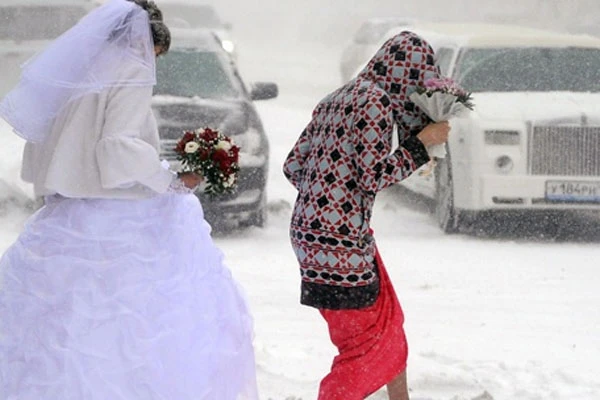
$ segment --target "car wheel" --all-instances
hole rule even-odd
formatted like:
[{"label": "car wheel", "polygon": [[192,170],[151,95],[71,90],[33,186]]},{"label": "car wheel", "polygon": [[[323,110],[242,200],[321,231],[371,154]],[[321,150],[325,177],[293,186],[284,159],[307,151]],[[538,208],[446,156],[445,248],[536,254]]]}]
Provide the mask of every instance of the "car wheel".
[{"label": "car wheel", "polygon": [[228,226],[223,219],[219,216],[215,214],[211,213],[205,213],[204,218],[206,221],[211,227],[211,231],[216,234],[219,234],[227,231]]},{"label": "car wheel", "polygon": [[259,207],[250,217],[246,223],[247,226],[254,226],[262,228],[266,225],[268,217],[268,212],[266,198],[266,194],[262,194],[260,203]]},{"label": "car wheel", "polygon": [[264,228],[267,223],[267,217],[269,213],[267,209],[267,197],[265,193],[263,193],[260,198],[260,202],[257,209],[246,219],[240,222],[241,226],[247,227],[248,226],[255,226],[259,228]]},{"label": "car wheel", "polygon": [[443,159],[438,159],[435,169],[436,184],[435,201],[435,216],[439,226],[445,233],[454,233],[458,231],[459,227],[459,223],[460,211],[454,207],[454,191],[449,154]]}]

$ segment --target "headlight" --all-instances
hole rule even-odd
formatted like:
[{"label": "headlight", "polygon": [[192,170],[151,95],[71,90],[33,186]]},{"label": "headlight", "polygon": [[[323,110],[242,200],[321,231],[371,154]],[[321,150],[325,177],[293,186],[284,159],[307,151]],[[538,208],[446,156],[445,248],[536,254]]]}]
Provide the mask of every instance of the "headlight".
[{"label": "headlight", "polygon": [[508,156],[504,155],[497,158],[495,162],[496,169],[501,173],[507,174],[507,173],[511,172],[514,166],[514,163],[512,159]]},{"label": "headlight", "polygon": [[259,132],[255,129],[251,128],[243,134],[231,136],[236,145],[240,147],[241,152],[252,155],[257,155],[261,153],[264,149],[262,148],[263,144],[261,136]]},{"label": "headlight", "polygon": [[485,130],[485,143],[489,145],[519,145],[520,141],[520,134],[518,131],[504,130]]},{"label": "headlight", "polygon": [[233,53],[235,49],[235,44],[230,40],[224,40],[223,39],[222,44],[223,49],[229,53]]}]

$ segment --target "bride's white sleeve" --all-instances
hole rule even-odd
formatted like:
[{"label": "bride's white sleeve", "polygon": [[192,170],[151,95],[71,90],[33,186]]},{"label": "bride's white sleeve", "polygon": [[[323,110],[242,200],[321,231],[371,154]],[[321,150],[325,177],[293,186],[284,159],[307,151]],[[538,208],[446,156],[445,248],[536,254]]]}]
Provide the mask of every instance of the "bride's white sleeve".
[{"label": "bride's white sleeve", "polygon": [[161,165],[158,150],[148,141],[148,137],[158,144],[158,133],[155,124],[148,124],[152,95],[152,87],[122,87],[113,89],[109,94],[101,137],[96,148],[96,156],[99,167],[102,186],[107,189],[125,188],[139,184],[143,185],[158,193],[166,193],[175,176]]}]

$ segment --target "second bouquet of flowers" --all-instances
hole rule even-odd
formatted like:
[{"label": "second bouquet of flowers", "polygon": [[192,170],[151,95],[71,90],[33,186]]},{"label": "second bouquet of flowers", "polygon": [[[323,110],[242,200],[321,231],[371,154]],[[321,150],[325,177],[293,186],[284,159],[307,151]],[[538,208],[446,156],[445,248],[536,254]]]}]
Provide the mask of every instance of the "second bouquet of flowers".
[{"label": "second bouquet of flowers", "polygon": [[[424,87],[419,87],[416,92],[412,93],[410,96],[411,101],[424,111],[433,122],[439,122],[448,120],[452,117],[458,116],[466,110],[473,110],[474,106],[471,98],[471,94],[459,86],[456,82],[449,78],[443,78],[439,79],[430,79],[425,82]],[[444,158],[446,153],[445,145],[437,145],[427,150],[432,157]]]},{"label": "second bouquet of flowers", "polygon": [[194,172],[204,176],[204,193],[212,197],[232,192],[237,184],[239,169],[239,153],[240,149],[231,138],[216,130],[209,128],[203,128],[193,131],[185,131],[174,149],[181,164],[181,172]]}]

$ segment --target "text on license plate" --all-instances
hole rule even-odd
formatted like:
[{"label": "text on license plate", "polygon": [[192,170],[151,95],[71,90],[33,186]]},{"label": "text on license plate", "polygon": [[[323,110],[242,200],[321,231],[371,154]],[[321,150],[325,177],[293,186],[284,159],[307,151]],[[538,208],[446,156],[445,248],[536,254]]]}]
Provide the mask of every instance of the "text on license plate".
[{"label": "text on license plate", "polygon": [[548,200],[561,201],[573,201],[596,202],[600,202],[600,182],[554,181],[546,181],[546,197]]}]

